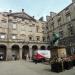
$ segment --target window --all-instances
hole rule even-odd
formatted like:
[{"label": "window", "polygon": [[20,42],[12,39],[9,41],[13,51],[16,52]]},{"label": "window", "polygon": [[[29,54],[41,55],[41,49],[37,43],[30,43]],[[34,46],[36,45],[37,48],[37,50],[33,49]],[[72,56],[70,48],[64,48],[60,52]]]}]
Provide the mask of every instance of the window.
[{"label": "window", "polygon": [[33,40],[33,36],[31,35],[27,36],[29,37],[29,41],[32,41]]},{"label": "window", "polygon": [[13,27],[13,29],[16,29],[16,24],[14,22]]},{"label": "window", "polygon": [[58,20],[58,25],[61,25],[61,17],[59,17]]},{"label": "window", "polygon": [[1,33],[0,36],[1,39],[4,39],[5,38],[5,34],[3,33]]},{"label": "window", "polygon": [[8,21],[4,18],[0,21],[2,21],[2,23],[6,23]]},{"label": "window", "polygon": [[60,38],[63,38],[63,32],[64,34],[63,30],[63,27],[59,27],[59,34]]},{"label": "window", "polygon": [[69,15],[66,16],[67,20],[67,21],[71,21],[71,16]]},{"label": "window", "polygon": [[32,41],[32,36],[29,36],[29,40]]},{"label": "window", "polygon": [[71,15],[69,10],[67,10],[66,15],[67,22],[70,21],[71,21]]},{"label": "window", "polygon": [[54,30],[54,22],[52,22],[51,25],[51,30],[55,31]]},{"label": "window", "polygon": [[40,36],[36,36],[38,42],[39,40],[40,42]]},{"label": "window", "polygon": [[12,22],[12,18],[11,20],[9,17],[8,22]]},{"label": "window", "polygon": [[39,32],[39,26],[36,26],[36,32]]},{"label": "window", "polygon": [[42,37],[44,43],[45,40],[45,37]]},{"label": "window", "polygon": [[68,28],[68,33],[71,35],[73,35],[73,26],[74,25],[70,24],[66,27]]},{"label": "window", "polygon": [[16,34],[13,34],[12,37],[12,39],[16,39]]},{"label": "window", "polygon": [[63,30],[59,31],[59,34],[60,38],[63,38],[63,31],[61,31]]},{"label": "window", "polygon": [[47,41],[50,41],[50,37],[48,35],[47,37]]},{"label": "window", "polygon": [[18,18],[14,16],[13,18],[16,19]]},{"label": "window", "polygon": [[46,26],[47,31],[48,30],[48,26]]}]

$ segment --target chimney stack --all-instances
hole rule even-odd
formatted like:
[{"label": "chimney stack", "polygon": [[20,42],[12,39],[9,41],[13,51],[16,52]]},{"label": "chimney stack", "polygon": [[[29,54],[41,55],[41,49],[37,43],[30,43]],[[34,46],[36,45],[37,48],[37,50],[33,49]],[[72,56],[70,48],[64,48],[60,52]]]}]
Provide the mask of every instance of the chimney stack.
[{"label": "chimney stack", "polygon": [[12,13],[12,10],[9,10],[9,13]]},{"label": "chimney stack", "polygon": [[24,9],[22,9],[22,13],[24,13]]},{"label": "chimney stack", "polygon": [[31,17],[36,18],[34,16]]}]

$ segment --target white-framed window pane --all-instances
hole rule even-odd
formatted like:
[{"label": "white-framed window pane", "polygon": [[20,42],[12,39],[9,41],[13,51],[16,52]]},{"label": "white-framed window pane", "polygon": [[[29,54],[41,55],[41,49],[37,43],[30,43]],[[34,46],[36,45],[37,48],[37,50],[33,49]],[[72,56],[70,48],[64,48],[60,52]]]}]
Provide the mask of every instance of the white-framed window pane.
[{"label": "white-framed window pane", "polygon": [[16,24],[13,24],[13,29],[16,29]]},{"label": "white-framed window pane", "polygon": [[13,34],[12,39],[16,39],[16,35],[14,35]]},{"label": "white-framed window pane", "polygon": [[4,39],[5,37],[5,35],[1,35],[1,38]]}]

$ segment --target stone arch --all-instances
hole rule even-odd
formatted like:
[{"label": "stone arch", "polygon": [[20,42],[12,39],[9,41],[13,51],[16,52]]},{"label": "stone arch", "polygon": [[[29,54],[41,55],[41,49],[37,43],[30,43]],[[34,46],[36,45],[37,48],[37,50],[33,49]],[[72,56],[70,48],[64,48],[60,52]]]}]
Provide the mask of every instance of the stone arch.
[{"label": "stone arch", "polygon": [[38,50],[38,46],[37,45],[33,45],[32,48],[32,50]]},{"label": "stone arch", "polygon": [[6,45],[1,44],[0,47],[0,60],[6,60],[6,52],[7,48]]},{"label": "stone arch", "polygon": [[20,53],[20,49],[18,45],[13,45],[11,51],[12,49],[12,56],[13,60],[18,60],[20,58],[19,51]]},{"label": "stone arch", "polygon": [[29,46],[28,45],[24,45],[22,48],[22,59],[26,59],[26,57],[30,57],[29,48]]},{"label": "stone arch", "polygon": [[42,50],[46,50],[46,48],[43,44],[40,48]]},{"label": "stone arch", "polygon": [[37,49],[38,51],[38,46],[37,45],[33,45],[32,48],[32,60],[33,58],[34,53]]}]

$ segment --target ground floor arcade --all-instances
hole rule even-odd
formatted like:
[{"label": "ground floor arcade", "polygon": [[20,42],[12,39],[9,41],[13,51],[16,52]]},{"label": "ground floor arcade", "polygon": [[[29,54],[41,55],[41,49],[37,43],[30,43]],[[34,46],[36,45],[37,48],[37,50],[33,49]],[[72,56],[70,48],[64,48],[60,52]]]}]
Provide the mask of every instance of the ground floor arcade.
[{"label": "ground floor arcade", "polygon": [[23,44],[15,43],[11,44],[10,42],[10,44],[2,43],[0,45],[0,59],[5,60],[13,60],[26,59],[26,57],[30,59],[31,59],[33,50],[38,50],[36,49],[44,50],[48,50],[46,49],[50,50],[50,46],[47,44]]}]

